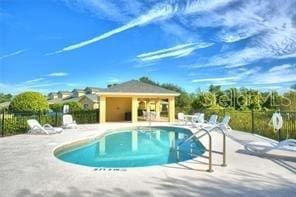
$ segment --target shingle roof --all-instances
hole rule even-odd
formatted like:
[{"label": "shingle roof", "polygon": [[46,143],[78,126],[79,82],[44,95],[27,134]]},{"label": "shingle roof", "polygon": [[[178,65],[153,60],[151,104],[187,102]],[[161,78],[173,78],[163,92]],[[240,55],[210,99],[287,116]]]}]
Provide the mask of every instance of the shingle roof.
[{"label": "shingle roof", "polygon": [[58,94],[72,94],[72,92],[68,91],[59,91]]},{"label": "shingle roof", "polygon": [[84,97],[86,97],[92,101],[94,102],[98,102],[98,95],[94,94],[87,94],[83,96],[82,95],[82,99]]},{"label": "shingle roof", "polygon": [[7,108],[9,107],[10,103],[10,101],[8,101],[6,102],[0,103],[0,109]]},{"label": "shingle roof", "polygon": [[173,91],[157,86],[156,86],[146,83],[136,80],[131,80],[126,82],[110,87],[103,91],[106,92],[115,92],[128,93],[147,93],[164,94],[178,94],[177,92]]},{"label": "shingle roof", "polygon": [[79,98],[75,97],[76,98],[71,97],[70,98],[62,99],[58,99],[48,100],[49,104],[57,103],[61,103],[74,102],[78,102],[79,100]]},{"label": "shingle roof", "polygon": [[73,92],[84,92],[84,90],[82,89],[73,89],[72,93]]},{"label": "shingle roof", "polygon": [[105,91],[105,88],[91,87],[86,87],[84,90],[84,91],[88,91],[89,90],[98,92],[103,91]]}]

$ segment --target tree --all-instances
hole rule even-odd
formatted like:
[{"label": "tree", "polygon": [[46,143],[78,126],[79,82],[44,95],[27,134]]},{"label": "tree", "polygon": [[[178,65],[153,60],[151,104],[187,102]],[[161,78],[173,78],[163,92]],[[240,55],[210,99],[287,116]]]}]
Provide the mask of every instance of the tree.
[{"label": "tree", "polygon": [[69,105],[69,108],[70,112],[79,111],[83,110],[83,108],[81,104],[78,102],[72,101],[70,102],[65,103],[62,105]]},{"label": "tree", "polygon": [[222,104],[224,100],[225,96],[223,91],[221,90],[221,86],[217,85],[210,85],[209,88],[209,92],[213,94],[213,96],[214,94],[216,98],[216,102],[220,104]]},{"label": "tree", "polygon": [[155,82],[147,77],[143,76],[144,77],[139,78],[139,82],[140,80],[141,82],[153,85],[159,86],[160,85],[156,82]]},{"label": "tree", "polygon": [[9,110],[13,111],[14,112],[43,112],[48,110],[49,109],[49,105],[46,99],[41,93],[35,92],[25,92],[16,96],[12,101],[9,106]]},{"label": "tree", "polygon": [[292,111],[296,111],[296,91],[292,91],[285,93],[283,96],[281,104],[281,110]]},{"label": "tree", "polygon": [[193,101],[191,105],[194,110],[197,111],[202,109],[211,108],[218,108],[220,107],[216,105],[216,99],[215,95],[209,92],[206,92],[199,94]]},{"label": "tree", "polygon": [[291,89],[296,90],[296,84],[293,84],[291,87]]},{"label": "tree", "polygon": [[108,88],[118,85],[118,83],[111,83],[113,84],[108,84],[107,87]]},{"label": "tree", "polygon": [[55,104],[50,104],[49,107],[52,111],[57,112],[61,112],[63,109],[63,104],[59,103],[53,103]]}]

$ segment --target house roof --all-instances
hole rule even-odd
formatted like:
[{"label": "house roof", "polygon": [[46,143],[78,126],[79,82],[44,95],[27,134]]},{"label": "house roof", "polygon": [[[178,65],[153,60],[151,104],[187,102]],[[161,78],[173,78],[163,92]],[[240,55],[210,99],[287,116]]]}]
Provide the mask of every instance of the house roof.
[{"label": "house roof", "polygon": [[98,98],[99,96],[95,94],[87,94],[85,95],[80,97],[79,102],[82,98],[86,98],[85,97],[92,101],[93,102],[98,102]]},{"label": "house roof", "polygon": [[59,91],[58,94],[73,94],[69,91]]},{"label": "house roof", "polygon": [[86,87],[84,90],[84,91],[88,91],[89,90],[98,92],[103,91],[105,91],[105,88],[91,87]]},{"label": "house roof", "polygon": [[138,93],[149,94],[147,93],[156,94],[168,94],[179,95],[179,93],[157,86],[146,83],[136,80],[132,80],[125,82],[108,88],[104,90],[104,92],[109,93]]},{"label": "house roof", "polygon": [[69,97],[71,98],[61,99],[56,99],[48,100],[49,104],[60,103],[74,102],[78,102],[79,100],[79,98],[75,97],[77,98]]},{"label": "house roof", "polygon": [[0,103],[0,109],[7,108],[9,107],[10,103],[10,101],[8,101],[6,102]]},{"label": "house roof", "polygon": [[82,89],[73,89],[72,93],[73,92],[84,92],[84,90]]}]

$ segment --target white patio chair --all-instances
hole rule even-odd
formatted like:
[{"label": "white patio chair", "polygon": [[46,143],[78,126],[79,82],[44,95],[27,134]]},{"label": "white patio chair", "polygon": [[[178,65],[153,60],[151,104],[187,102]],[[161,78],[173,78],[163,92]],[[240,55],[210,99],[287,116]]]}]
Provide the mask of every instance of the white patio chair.
[{"label": "white patio chair", "polygon": [[193,123],[197,123],[199,120],[199,115],[200,117],[201,113],[194,113],[194,118],[193,116],[192,121]]},{"label": "white patio chair", "polygon": [[68,114],[65,115],[63,115],[63,123],[62,127],[65,129],[70,129],[77,128],[77,125],[75,119],[74,121],[72,115]]},{"label": "white patio chair", "polygon": [[204,128],[208,130],[212,130],[213,128],[218,127],[222,129],[223,131],[230,130],[231,130],[230,125],[229,127],[230,116],[228,116],[228,115],[224,117],[222,121],[219,123],[213,123],[217,120],[217,115],[212,115],[215,116],[216,116],[216,117],[213,117],[211,121],[211,123],[210,123],[210,119],[209,122],[210,124],[207,124],[203,125],[202,128]]},{"label": "white patio chair", "polygon": [[147,112],[143,110],[142,112],[143,114],[143,116],[146,120],[147,116]]},{"label": "white patio chair", "polygon": [[55,128],[50,125],[51,124],[46,124],[42,126],[40,124],[37,120],[33,119],[29,119],[28,121],[27,119],[27,122],[30,128],[28,132],[34,134],[48,134],[46,135],[60,133],[64,130],[61,128]]},{"label": "white patio chair", "polygon": [[253,153],[258,153],[263,154],[273,150],[279,150],[296,152],[296,139],[289,139],[278,142],[274,141],[259,141],[251,142],[245,145],[245,149],[250,152]]},{"label": "white patio chair", "polygon": [[186,122],[185,115],[184,113],[178,113],[177,116],[178,121],[183,124],[185,125]]}]

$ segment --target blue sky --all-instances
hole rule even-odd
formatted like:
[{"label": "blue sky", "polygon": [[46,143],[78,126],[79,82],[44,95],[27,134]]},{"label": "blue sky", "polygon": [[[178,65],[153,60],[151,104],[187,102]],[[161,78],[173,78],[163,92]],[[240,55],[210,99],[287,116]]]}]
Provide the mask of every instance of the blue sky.
[{"label": "blue sky", "polygon": [[211,84],[222,85],[223,88],[244,86],[249,88],[286,90],[296,82],[296,0],[210,0],[162,0],[27,0],[0,0],[0,92],[9,92],[16,93],[28,90],[47,92],[61,90],[69,90],[91,86],[105,87],[110,83],[116,83],[145,76],[160,82],[171,82],[179,85],[190,91],[194,91],[199,88],[206,89]]}]

